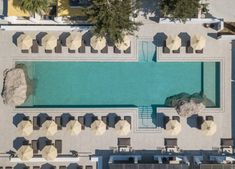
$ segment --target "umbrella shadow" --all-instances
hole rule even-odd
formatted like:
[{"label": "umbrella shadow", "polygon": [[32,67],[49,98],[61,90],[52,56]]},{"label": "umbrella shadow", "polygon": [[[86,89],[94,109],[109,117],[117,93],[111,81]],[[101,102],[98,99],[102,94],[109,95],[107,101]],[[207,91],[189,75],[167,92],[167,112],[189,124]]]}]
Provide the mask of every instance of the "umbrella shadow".
[{"label": "umbrella shadow", "polygon": [[162,47],[163,46],[163,42],[167,39],[167,35],[163,32],[160,32],[156,34],[153,38],[153,43],[158,47]]},{"label": "umbrella shadow", "polygon": [[37,41],[39,45],[42,45],[42,38],[48,34],[47,32],[41,32],[37,34],[36,37]]},{"label": "umbrella shadow", "polygon": [[41,167],[41,169],[55,169],[57,167],[51,164],[47,163],[45,165],[44,163]]},{"label": "umbrella shadow", "polygon": [[38,139],[38,147],[40,151],[49,143],[47,142],[51,142],[52,141],[45,137],[41,137],[39,138]]},{"label": "umbrella shadow", "polygon": [[62,121],[61,119],[62,122],[62,126],[65,127],[66,127],[67,123],[72,119],[75,119],[74,116],[70,115],[72,114],[67,113],[63,113],[61,116]]},{"label": "umbrella shadow", "polygon": [[13,167],[15,168],[13,169],[27,169],[29,167],[25,165],[27,164],[19,163]]},{"label": "umbrella shadow", "polygon": [[193,115],[187,118],[187,124],[192,128],[197,128],[197,119],[198,115]]},{"label": "umbrella shadow", "polygon": [[181,32],[178,36],[180,37],[181,41],[181,45],[183,46],[187,46],[187,40],[188,42],[191,38],[190,35],[186,32]]},{"label": "umbrella shadow", "polygon": [[75,163],[70,163],[67,167],[67,169],[79,169],[80,168],[79,164]]},{"label": "umbrella shadow", "polygon": [[40,113],[38,116],[39,122],[40,127],[46,120],[52,120],[52,116],[51,118],[48,114],[44,113]]},{"label": "umbrella shadow", "polygon": [[85,122],[85,126],[87,127],[91,127],[91,123],[92,124],[94,120],[99,119],[92,113],[88,113],[84,116]]},{"label": "umbrella shadow", "polygon": [[90,45],[90,40],[92,36],[92,32],[91,31],[87,31],[87,32],[83,34],[83,40],[85,41],[85,45],[88,46]]},{"label": "umbrella shadow", "polygon": [[67,37],[71,34],[68,32],[63,32],[59,37],[60,41],[61,39],[61,44],[64,46],[66,46],[66,41]]},{"label": "umbrella shadow", "polygon": [[22,145],[26,145],[28,143],[28,139],[27,141],[24,137],[17,137],[13,142],[13,146],[17,151]]},{"label": "umbrella shadow", "polygon": [[13,124],[17,127],[20,122],[26,118],[25,114],[21,113],[17,114],[13,117]]},{"label": "umbrella shadow", "polygon": [[12,37],[12,41],[17,47],[17,40],[19,37],[20,36],[25,33],[23,32],[16,32]]},{"label": "umbrella shadow", "polygon": [[108,117],[108,126],[114,128],[116,123],[116,120],[118,116],[116,113],[110,113],[106,116]]}]

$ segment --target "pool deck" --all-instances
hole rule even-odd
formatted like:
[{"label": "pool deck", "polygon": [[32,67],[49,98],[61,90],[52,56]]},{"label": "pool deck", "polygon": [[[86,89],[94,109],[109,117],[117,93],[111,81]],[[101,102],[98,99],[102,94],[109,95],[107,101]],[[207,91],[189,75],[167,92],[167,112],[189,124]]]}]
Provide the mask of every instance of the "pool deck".
[{"label": "pool deck", "polygon": [[[207,37],[207,45],[205,50],[205,54],[201,55],[196,54],[191,56],[184,55],[180,57],[177,55],[171,55],[164,57],[164,55],[159,55],[161,61],[223,61],[223,67],[222,72],[223,80],[223,94],[224,98],[223,107],[220,111],[211,112],[206,112],[205,115],[213,115],[217,126],[217,131],[214,136],[206,137],[198,130],[189,126],[191,122],[186,119],[181,118],[182,128],[182,132],[177,136],[179,147],[184,150],[211,150],[215,147],[219,147],[221,138],[232,138],[231,127],[231,66],[232,46],[230,40],[217,40],[212,36],[216,33],[214,30],[204,28],[201,24],[196,25],[171,24],[157,24],[154,22],[149,21],[142,26],[137,34],[139,39],[133,38],[132,41],[135,45],[137,40],[148,40],[157,42],[157,36],[163,32],[167,35],[178,34],[181,32],[186,32],[190,35],[201,34]],[[63,113],[70,113],[71,115],[78,116],[92,112],[98,116],[104,115],[110,113],[115,113],[123,117],[124,114],[132,116],[133,121],[132,132],[126,137],[130,137],[132,141],[131,145],[134,150],[155,150],[159,147],[164,147],[164,138],[172,137],[162,129],[158,128],[157,130],[141,131],[136,128],[137,124],[137,111],[135,108],[131,109],[98,109],[94,110],[74,109],[15,109],[3,104],[1,97],[0,99],[0,117],[0,124],[2,124],[0,128],[1,138],[5,138],[0,140],[0,153],[4,158],[0,158],[0,162],[1,166],[12,166],[16,164],[9,162],[8,157],[5,153],[10,150],[16,151],[14,150],[13,145],[14,140],[18,137],[17,130],[13,123],[13,118],[19,113],[24,113],[31,117],[43,112],[47,113],[51,116],[61,115]],[[65,130],[59,132],[53,137],[50,139],[63,139],[63,152],[68,154],[70,150],[75,150],[79,152],[84,152],[90,154],[101,154],[103,150],[111,150],[115,147],[117,147],[117,140],[118,136],[114,130],[110,128],[103,136],[95,137],[89,128],[76,137],[68,136]],[[0,31],[0,72],[13,67],[16,60],[31,60],[82,61],[72,54],[68,56],[68,53],[58,54],[50,54],[40,53],[36,55],[30,54],[22,54],[12,41],[12,35],[16,32],[12,31]],[[91,162],[86,154],[85,156],[80,159],[80,164],[90,164],[96,167],[95,163]],[[169,110],[159,109],[158,112],[171,116],[177,113],[171,109]],[[44,135],[40,131],[35,133],[26,139],[32,140]],[[68,165],[68,163],[60,163],[52,162],[50,163],[57,166],[60,164]],[[2,88],[3,78],[0,78],[0,88]],[[114,55],[113,57],[119,59],[119,56]],[[61,32],[55,31],[54,33],[60,34]],[[34,34],[39,32],[30,32]],[[89,53],[87,57],[91,56]]]}]

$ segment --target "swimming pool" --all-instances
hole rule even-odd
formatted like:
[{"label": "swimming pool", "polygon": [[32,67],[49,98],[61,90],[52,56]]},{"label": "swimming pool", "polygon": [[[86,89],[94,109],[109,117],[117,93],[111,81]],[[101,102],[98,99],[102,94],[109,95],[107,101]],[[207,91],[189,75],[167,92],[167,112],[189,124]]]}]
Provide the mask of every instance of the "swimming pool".
[{"label": "swimming pool", "polygon": [[156,105],[160,106],[164,105],[165,99],[170,96],[184,92],[191,94],[201,91],[206,94],[208,98],[214,102],[216,106],[220,106],[218,100],[219,96],[218,87],[219,89],[218,76],[218,67],[219,63],[211,62],[203,63],[199,62],[175,63],[167,63],[157,62],[152,59],[155,54],[154,46],[149,43],[145,44],[139,43],[139,52],[140,62],[115,62],[110,63],[104,62],[20,62],[26,65],[29,76],[37,83],[34,92],[22,107],[78,107],[82,106],[86,107],[107,106],[149,106]]}]

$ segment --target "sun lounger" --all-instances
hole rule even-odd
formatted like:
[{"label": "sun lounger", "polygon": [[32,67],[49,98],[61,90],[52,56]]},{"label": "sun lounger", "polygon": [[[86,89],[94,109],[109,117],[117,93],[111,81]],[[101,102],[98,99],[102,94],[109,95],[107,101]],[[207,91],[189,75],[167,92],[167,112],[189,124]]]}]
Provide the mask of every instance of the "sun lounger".
[{"label": "sun lounger", "polygon": [[93,166],[86,166],[85,169],[93,169]]},{"label": "sun lounger", "polygon": [[34,154],[38,154],[38,140],[32,140],[32,146],[33,152]]},{"label": "sun lounger", "polygon": [[203,122],[204,121],[202,116],[197,116],[197,128],[200,129],[201,129],[201,126]]},{"label": "sun lounger", "polygon": [[171,51],[174,53],[180,53],[180,48],[176,50]]},{"label": "sun lounger", "polygon": [[108,123],[108,117],[106,116],[102,116],[101,119],[106,125],[106,129],[108,129],[109,128]]},{"label": "sun lounger", "polygon": [[10,166],[6,166],[5,169],[12,169],[12,167]]},{"label": "sun lounger", "polygon": [[81,124],[82,128],[83,131],[85,128],[85,121],[84,116],[78,116],[78,120]]},{"label": "sun lounger", "polygon": [[55,53],[62,53],[62,45],[60,40],[57,40],[57,46],[55,48]]},{"label": "sun lounger", "polygon": [[55,140],[55,146],[57,150],[57,153],[60,154],[62,153],[62,140]]},{"label": "sun lounger", "polygon": [[59,166],[59,169],[66,169],[68,167],[64,166]]},{"label": "sun lounger", "polygon": [[186,53],[193,53],[193,47],[192,49],[190,41],[189,39],[186,43]]},{"label": "sun lounger", "polygon": [[106,45],[101,51],[101,53],[108,53],[108,46]]},{"label": "sun lounger", "polygon": [[61,116],[56,116],[55,119],[55,123],[57,124],[57,128],[58,130],[62,130],[62,123]]},{"label": "sun lounger", "polygon": [[130,144],[131,141],[130,138],[118,138],[118,146],[131,146],[131,142]]},{"label": "sun lounger", "polygon": [[37,40],[34,39],[33,42],[33,44],[31,48],[31,52],[34,53],[38,53],[39,51],[38,43]]},{"label": "sun lounger", "polygon": [[21,50],[22,53],[29,53],[29,50]]},{"label": "sun lounger", "polygon": [[76,50],[72,50],[68,48],[68,53],[76,53]]},{"label": "sun lounger", "polygon": [[34,116],[33,119],[33,129],[35,130],[39,130],[40,126],[39,116],[38,118],[38,116]]},{"label": "sun lounger", "polygon": [[131,53],[131,47],[127,48],[129,49],[124,50],[124,53],[129,54]]},{"label": "sun lounger", "polygon": [[98,50],[96,50],[91,47],[91,53],[98,53]]},{"label": "sun lounger", "polygon": [[29,116],[25,116],[24,115],[23,120],[30,120],[30,117]]},{"label": "sun lounger", "polygon": [[170,53],[170,49],[166,46],[166,40],[164,40],[163,45],[163,53]]},{"label": "sun lounger", "polygon": [[202,50],[195,50],[195,53],[200,54],[204,53],[203,52],[203,48]]},{"label": "sun lounger", "polygon": [[178,147],[177,142],[177,138],[165,138],[164,142],[165,146],[165,147],[170,148]]},{"label": "sun lounger", "polygon": [[33,169],[40,169],[40,166],[33,166]]},{"label": "sun lounger", "polygon": [[164,127],[166,130],[166,125],[169,121],[170,120],[169,116],[164,116],[163,119]]},{"label": "sun lounger", "polygon": [[209,120],[213,121],[214,121],[214,120],[213,116],[206,116],[206,120],[211,121]]},{"label": "sun lounger", "polygon": [[45,141],[46,145],[53,145],[52,140],[49,140],[49,139]]},{"label": "sun lounger", "polygon": [[53,52],[51,51],[53,50],[45,50],[45,53],[49,53],[48,54]]},{"label": "sun lounger", "polygon": [[174,120],[178,120],[176,121],[180,122],[180,117],[178,116],[173,116],[172,119]]},{"label": "sun lounger", "polygon": [[126,120],[130,125],[131,127],[131,116],[124,116],[124,120]]},{"label": "sun lounger", "polygon": [[222,138],[221,141],[221,146],[222,148],[233,147],[234,146],[234,142],[232,138]]},{"label": "sun lounger", "polygon": [[83,40],[81,44],[81,46],[78,50],[79,53],[85,53],[85,41]]},{"label": "sun lounger", "polygon": [[120,51],[115,45],[114,48],[114,53],[119,54],[121,53],[121,49]]}]

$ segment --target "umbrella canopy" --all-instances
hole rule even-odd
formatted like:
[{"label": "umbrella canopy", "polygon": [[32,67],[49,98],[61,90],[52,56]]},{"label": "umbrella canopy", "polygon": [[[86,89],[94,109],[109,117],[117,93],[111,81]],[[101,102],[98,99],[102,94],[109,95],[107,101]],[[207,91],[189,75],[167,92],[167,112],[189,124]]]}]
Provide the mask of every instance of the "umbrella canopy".
[{"label": "umbrella canopy", "polygon": [[176,120],[170,120],[166,125],[166,130],[172,135],[178,135],[180,133],[181,129],[181,124]]},{"label": "umbrella canopy", "polygon": [[129,37],[130,36],[125,35],[123,39],[123,42],[119,42],[115,43],[115,46],[120,50],[126,50],[130,47],[131,41]]},{"label": "umbrella canopy", "polygon": [[21,34],[17,39],[17,46],[23,50],[27,50],[31,48],[33,44],[33,41],[31,36],[25,34]]},{"label": "umbrella canopy", "polygon": [[180,48],[181,44],[181,40],[178,36],[174,35],[175,36],[171,36],[167,37],[166,44],[167,47],[171,50],[178,50]]},{"label": "umbrella canopy", "polygon": [[205,46],[206,42],[206,38],[203,36],[199,35],[195,35],[191,40],[191,42],[192,40],[191,45],[194,50],[202,50]]},{"label": "umbrella canopy", "polygon": [[31,122],[32,121],[26,120],[24,120],[20,122],[17,127],[20,134],[20,135],[25,136],[29,136],[33,131],[33,126]]},{"label": "umbrella canopy", "polygon": [[102,50],[106,45],[106,39],[103,37],[101,37],[93,36],[90,41],[90,44],[93,49],[98,50]]},{"label": "umbrella canopy", "polygon": [[17,152],[18,157],[23,161],[27,161],[31,159],[32,159],[33,155],[33,148],[32,150],[31,146],[27,145],[24,145],[20,147]]},{"label": "umbrella canopy", "polygon": [[42,150],[42,156],[45,160],[50,161],[55,160],[57,156],[57,149],[52,145],[49,145],[45,146]]},{"label": "umbrella canopy", "polygon": [[48,136],[53,136],[57,131],[57,124],[52,120],[46,120],[42,125],[42,129],[44,133]]},{"label": "umbrella canopy", "polygon": [[47,50],[53,50],[57,45],[57,39],[54,35],[48,34],[42,38],[42,46]]},{"label": "umbrella canopy", "polygon": [[202,132],[206,135],[209,136],[213,135],[213,133],[214,135],[217,129],[217,127],[215,123],[213,122],[215,121],[210,120],[206,120],[202,123],[201,128]]},{"label": "umbrella canopy", "polygon": [[82,33],[80,32],[73,32],[75,33],[71,33],[67,38],[66,41],[66,45],[69,49],[74,50],[75,50],[81,47],[82,37]]},{"label": "umbrella canopy", "polygon": [[76,120],[71,120],[67,123],[66,127],[68,132],[72,135],[78,135],[81,131],[81,123],[80,123]]},{"label": "umbrella canopy", "polygon": [[118,134],[121,135],[127,135],[130,131],[130,123],[129,125],[128,121],[124,120],[120,120],[115,124],[115,128]]},{"label": "umbrella canopy", "polygon": [[91,125],[91,130],[93,131],[95,135],[101,135],[105,133],[106,129],[106,125],[103,121],[99,120],[95,120]]}]

